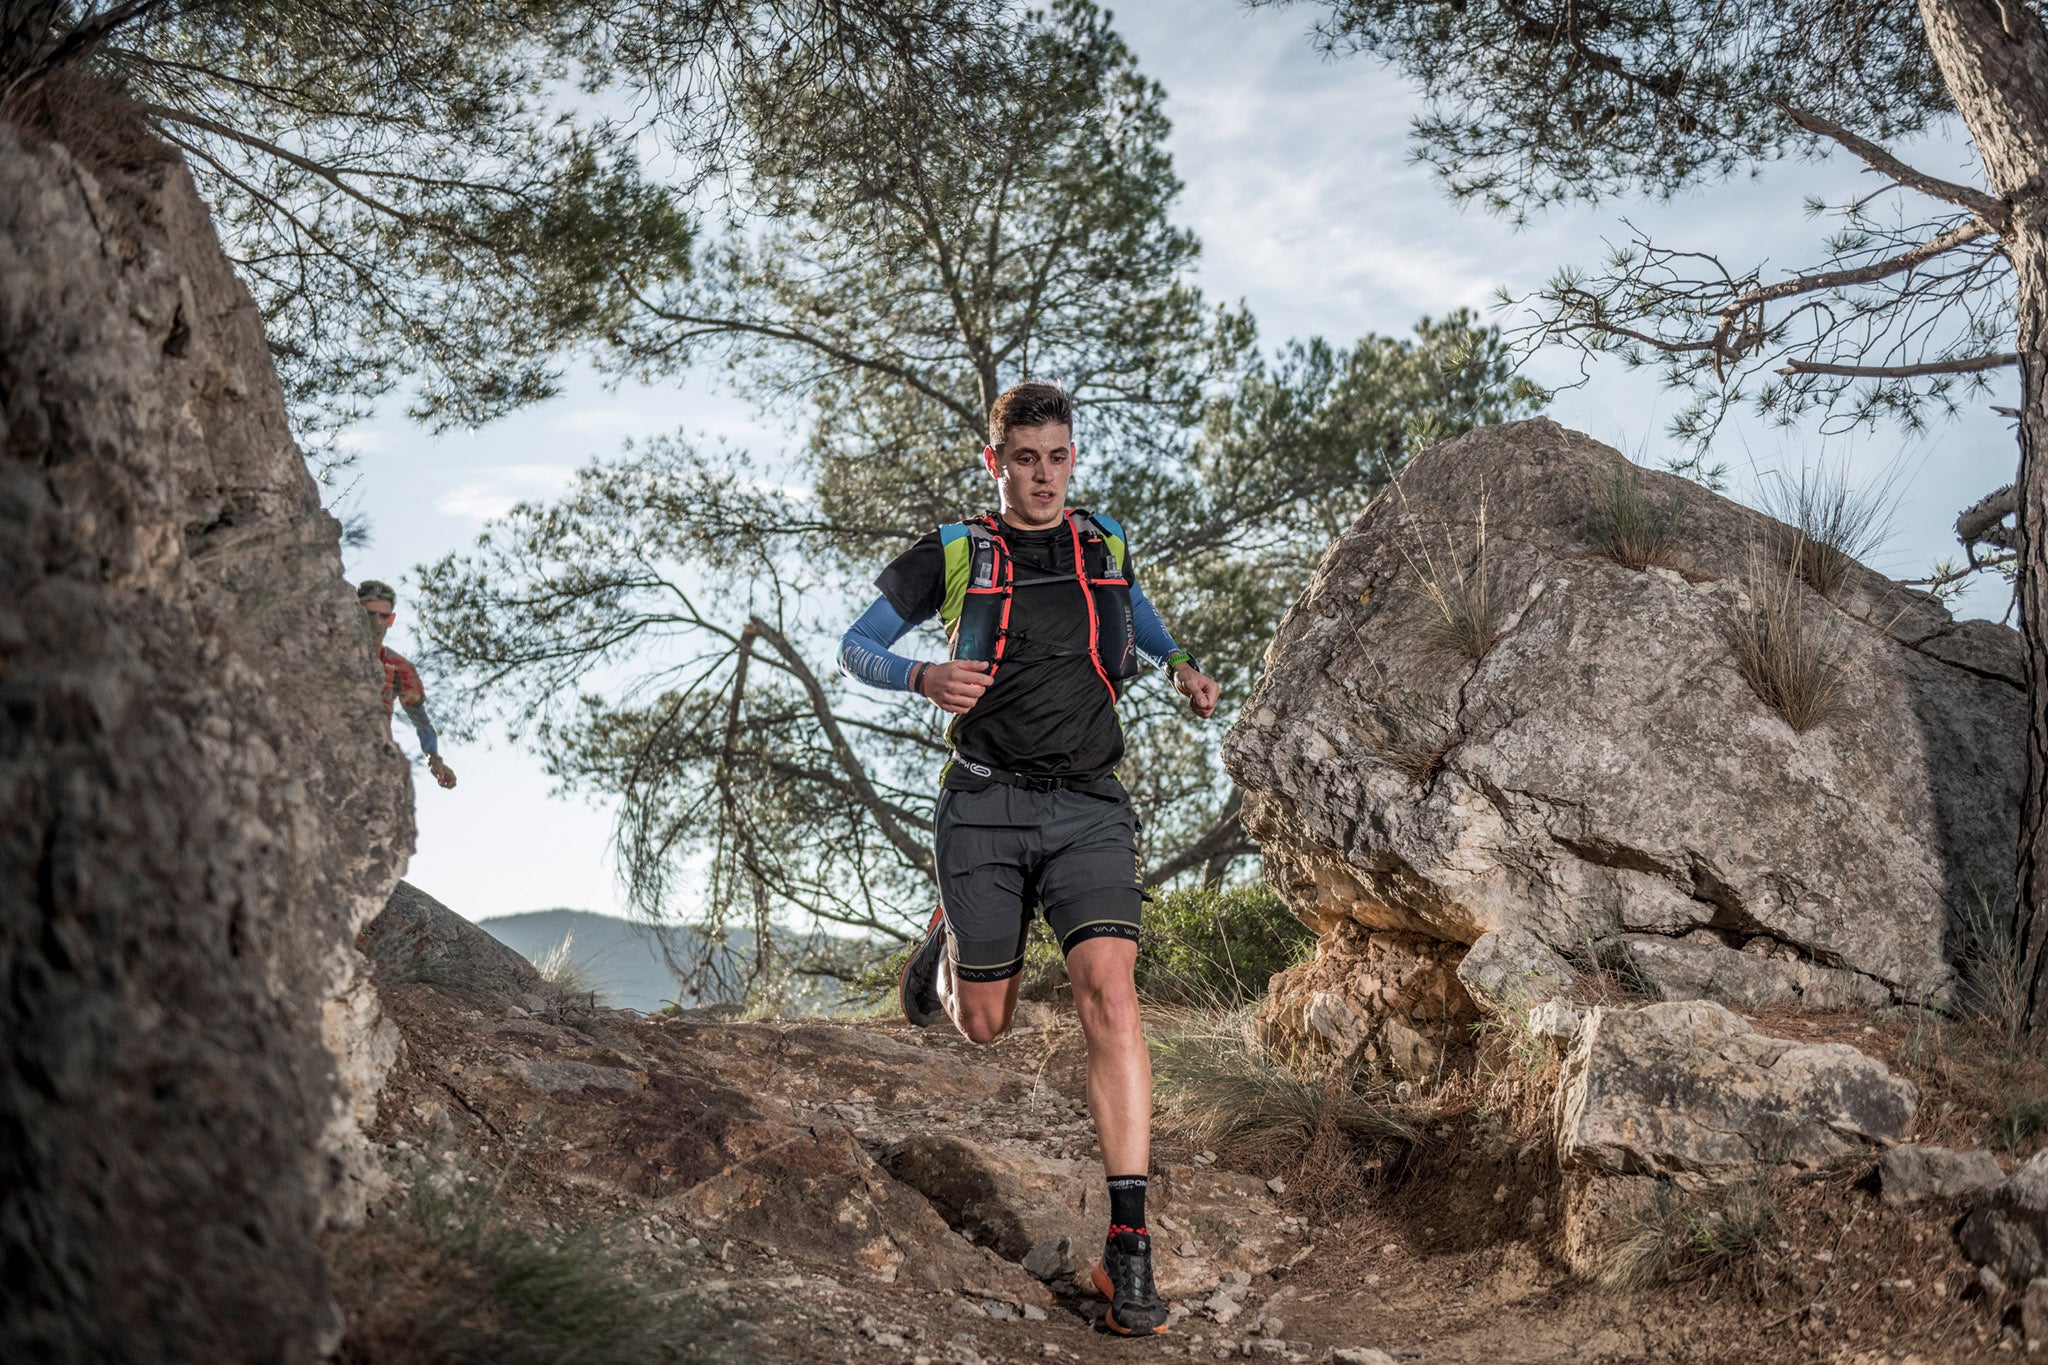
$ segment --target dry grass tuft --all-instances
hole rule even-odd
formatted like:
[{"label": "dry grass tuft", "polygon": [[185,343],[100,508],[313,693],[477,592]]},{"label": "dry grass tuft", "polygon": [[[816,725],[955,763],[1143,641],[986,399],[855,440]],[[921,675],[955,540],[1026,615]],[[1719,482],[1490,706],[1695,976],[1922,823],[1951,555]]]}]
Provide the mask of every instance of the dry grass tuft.
[{"label": "dry grass tuft", "polygon": [[1960,917],[1960,952],[1956,953],[1960,985],[1960,1003],[1968,1014],[1990,1029],[2007,1048],[2019,1048],[2027,1025],[2028,996],[2024,946],[2015,929],[2016,901],[2006,896],[1997,903],[1980,888],[1973,888],[1971,900],[1965,904]]},{"label": "dry grass tuft", "polygon": [[79,65],[71,65],[46,77],[11,88],[0,99],[0,120],[12,124],[32,141],[46,140],[62,146],[86,168],[96,172],[133,169],[177,160],[177,153],[148,127],[137,106],[117,82]]},{"label": "dry grass tuft", "polygon": [[1587,522],[1590,541],[1600,553],[1629,569],[1641,570],[1653,566],[1678,567],[1677,549],[1684,506],[1682,489],[1677,489],[1660,505],[1644,488],[1644,471],[1631,463],[1596,490]]},{"label": "dry grass tuft", "polygon": [[1769,1187],[1760,1179],[1741,1181],[1692,1199],[1680,1199],[1666,1185],[1621,1227],[1599,1254],[1593,1278],[1607,1288],[1636,1291],[1720,1274],[1749,1262],[1769,1244],[1778,1222],[1778,1205]]},{"label": "dry grass tuft", "polygon": [[1796,732],[1804,733],[1843,711],[1851,644],[1841,620],[1824,608],[1814,609],[1802,598],[1802,557],[1797,551],[1782,572],[1761,566],[1754,555],[1746,605],[1729,613],[1728,634],[1740,672],[1760,700],[1777,711]]},{"label": "dry grass tuft", "polygon": [[1436,612],[1425,635],[1425,643],[1431,653],[1480,661],[1505,634],[1508,603],[1500,566],[1490,559],[1486,501],[1483,494],[1468,553],[1461,553],[1448,526],[1443,528],[1444,547],[1440,558],[1418,534],[1415,554],[1402,552],[1420,581],[1422,592]]},{"label": "dry grass tuft", "polygon": [[1420,786],[1426,786],[1440,771],[1446,758],[1465,739],[1461,728],[1442,714],[1440,708],[1415,693],[1387,693],[1371,710],[1386,739],[1378,747],[1378,756]]},{"label": "dry grass tuft", "polygon": [[1848,482],[1846,463],[1830,469],[1825,466],[1802,466],[1795,480],[1779,472],[1762,488],[1763,509],[1784,525],[1778,548],[1782,559],[1823,597],[1834,598],[1854,565],[1882,548],[1892,535],[1900,473],[1896,463],[1882,471],[1866,486]]},{"label": "dry grass tuft", "polygon": [[1216,1152],[1238,1169],[1290,1171],[1298,1187],[1315,1188],[1326,1203],[1342,1203],[1366,1194],[1369,1170],[1384,1168],[1390,1149],[1406,1148],[1420,1137],[1402,1108],[1356,1088],[1355,1077],[1273,1053],[1256,1040],[1249,1009],[1225,1013],[1206,1011],[1156,1011],[1149,1026],[1156,1090],[1162,1105],[1161,1126],[1191,1145]]},{"label": "dry grass tuft", "polygon": [[596,980],[589,966],[576,958],[573,948],[574,935],[572,930],[558,944],[542,953],[534,961],[535,968],[543,980],[565,995],[595,997],[598,993]]}]

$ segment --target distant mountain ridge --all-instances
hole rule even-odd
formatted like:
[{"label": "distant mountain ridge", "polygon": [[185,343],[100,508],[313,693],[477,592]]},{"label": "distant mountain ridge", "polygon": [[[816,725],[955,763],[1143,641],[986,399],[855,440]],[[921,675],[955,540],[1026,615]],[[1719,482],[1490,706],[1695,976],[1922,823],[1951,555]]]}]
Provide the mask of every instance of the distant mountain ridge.
[{"label": "distant mountain ridge", "polygon": [[563,907],[533,911],[481,920],[479,926],[536,965],[567,941],[571,960],[606,1003],[647,1012],[658,1011],[671,1002],[689,1006],[732,1002],[702,998],[683,990],[663,959],[661,945],[665,938],[680,960],[693,951],[688,930],[661,930],[606,914]]},{"label": "distant mountain ridge", "polygon": [[[662,950],[665,943],[678,961],[689,963],[703,954],[706,940],[699,929],[684,927],[657,928],[615,916],[563,907],[499,916],[476,921],[480,927],[536,965],[568,941],[570,959],[604,1003],[650,1013],[674,1003],[688,1008],[740,1003],[738,990],[685,990],[667,964]],[[732,930],[717,950],[735,970],[725,974],[733,977],[752,950],[753,936],[749,930]],[[813,1003],[822,1010],[831,1008],[844,994],[828,982]],[[785,947],[794,948],[797,940],[792,935]]]}]

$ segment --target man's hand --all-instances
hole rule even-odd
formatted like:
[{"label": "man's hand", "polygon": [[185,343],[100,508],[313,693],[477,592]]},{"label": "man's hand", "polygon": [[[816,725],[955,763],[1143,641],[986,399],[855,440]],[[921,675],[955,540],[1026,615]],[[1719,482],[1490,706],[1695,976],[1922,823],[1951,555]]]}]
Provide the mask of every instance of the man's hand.
[{"label": "man's hand", "polygon": [[1175,668],[1173,679],[1175,688],[1190,699],[1192,711],[1197,717],[1207,719],[1215,713],[1220,696],[1220,686],[1216,681],[1202,673],[1190,663],[1183,662]]},{"label": "man's hand", "polygon": [[953,714],[966,714],[992,683],[991,666],[984,661],[960,660],[932,666],[925,669],[919,681],[919,687],[923,694],[942,709]]},{"label": "man's hand", "polygon": [[456,773],[437,755],[430,757],[428,766],[439,786],[444,789],[452,789],[457,785]]}]

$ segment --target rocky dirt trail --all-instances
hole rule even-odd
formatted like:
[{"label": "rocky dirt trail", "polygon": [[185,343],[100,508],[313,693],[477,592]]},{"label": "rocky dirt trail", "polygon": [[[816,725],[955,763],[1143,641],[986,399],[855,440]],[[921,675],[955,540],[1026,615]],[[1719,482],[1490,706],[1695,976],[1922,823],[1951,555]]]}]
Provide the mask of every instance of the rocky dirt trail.
[{"label": "rocky dirt trail", "polygon": [[369,939],[381,995],[403,1041],[374,1133],[392,1169],[491,1190],[497,1214],[545,1235],[595,1234],[676,1310],[707,1357],[780,1361],[1014,1361],[1135,1356],[1305,1361],[1978,1360],[2001,1346],[2001,1316],[1953,1245],[1953,1212],[1896,1210],[1870,1194],[1871,1163],[1822,1170],[1780,1191],[1771,1241],[1742,1269],[1633,1294],[1574,1280],[1558,1253],[1558,1176],[1550,1150],[1486,1104],[1447,1105],[1370,1197],[1299,1162],[1249,1171],[1164,1138],[1156,1155],[1152,1215],[1163,1287],[1179,1308],[1168,1336],[1134,1343],[1099,1329],[1100,1304],[1075,1287],[1103,1223],[1099,1173],[1083,1096],[1080,1038],[1069,1016],[1040,1005],[999,1045],[975,1049],[939,1030],[815,1021],[719,1022],[577,1006],[553,993],[519,957],[404,886]]}]

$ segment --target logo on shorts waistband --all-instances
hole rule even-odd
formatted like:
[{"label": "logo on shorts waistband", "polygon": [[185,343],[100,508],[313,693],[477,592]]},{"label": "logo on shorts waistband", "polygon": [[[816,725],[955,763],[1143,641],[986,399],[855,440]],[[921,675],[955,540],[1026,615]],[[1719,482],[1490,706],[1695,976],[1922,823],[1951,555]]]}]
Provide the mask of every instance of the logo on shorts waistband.
[{"label": "logo on shorts waistband", "polygon": [[993,769],[963,758],[959,761],[971,772],[978,776],[985,777],[992,777]]}]

